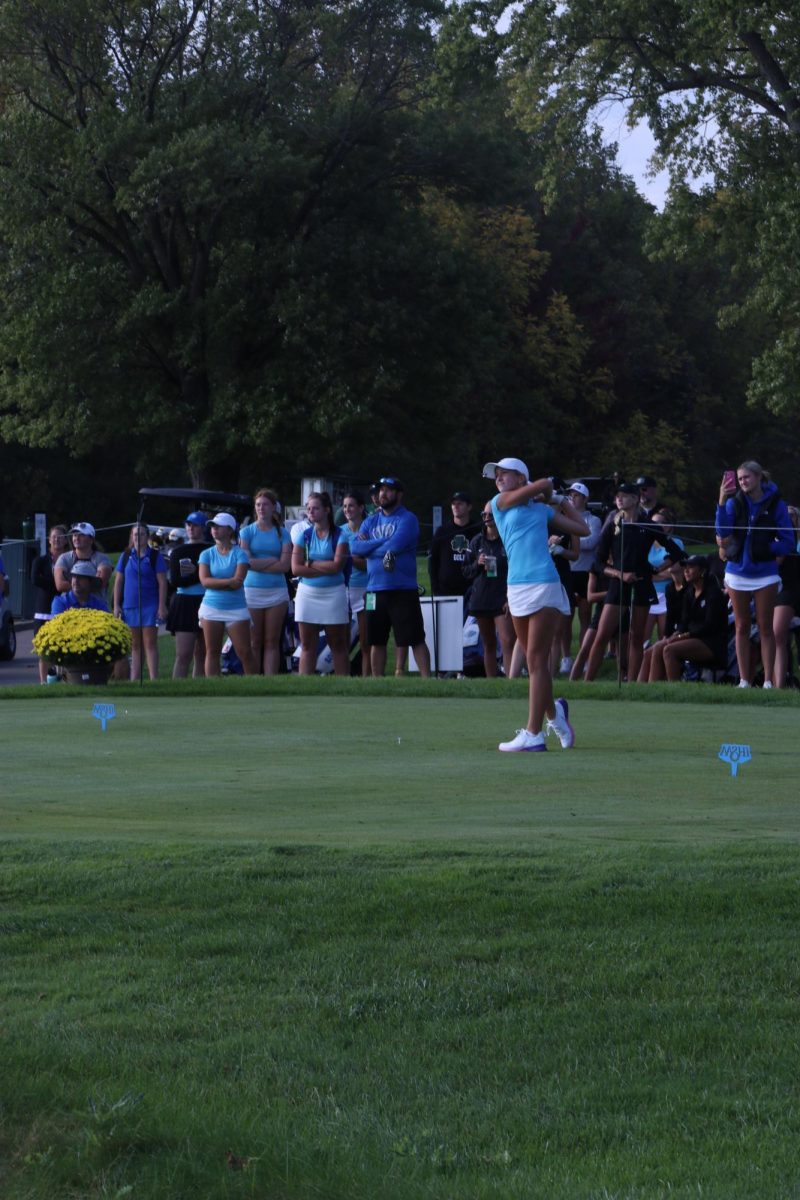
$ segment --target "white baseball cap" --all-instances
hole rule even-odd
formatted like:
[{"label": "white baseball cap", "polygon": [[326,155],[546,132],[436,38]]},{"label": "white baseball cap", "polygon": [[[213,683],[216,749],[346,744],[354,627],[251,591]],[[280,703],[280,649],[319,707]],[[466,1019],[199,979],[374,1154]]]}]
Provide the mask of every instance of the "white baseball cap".
[{"label": "white baseball cap", "polygon": [[509,470],[515,471],[523,475],[526,481],[530,480],[527,465],[521,459],[510,457],[506,457],[496,462],[486,463],[483,468],[482,475],[485,478],[494,479],[498,469]]},{"label": "white baseball cap", "polygon": [[73,524],[70,530],[70,533],[79,533],[93,538],[96,536],[94,526],[87,522],[78,522]]},{"label": "white baseball cap", "polygon": [[568,485],[567,492],[574,492],[580,494],[587,499],[589,498],[589,489],[582,481],[576,481]]},{"label": "white baseball cap", "polygon": [[230,513],[221,512],[209,520],[209,524],[220,526],[226,526],[235,532],[237,526],[235,518]]},{"label": "white baseball cap", "polygon": [[96,570],[92,563],[84,560],[76,560],[70,569],[70,576],[87,576],[92,578],[96,578]]}]

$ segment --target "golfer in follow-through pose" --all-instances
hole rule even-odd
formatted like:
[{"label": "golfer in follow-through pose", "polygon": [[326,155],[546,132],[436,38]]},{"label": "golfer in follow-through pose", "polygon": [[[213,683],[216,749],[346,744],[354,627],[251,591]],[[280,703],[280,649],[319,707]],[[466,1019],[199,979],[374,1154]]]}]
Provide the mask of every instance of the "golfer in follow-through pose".
[{"label": "golfer in follow-through pose", "polygon": [[503,458],[499,462],[485,464],[483,477],[494,478],[499,494],[492,499],[492,511],[508,557],[508,605],[520,646],[525,650],[529,680],[529,710],[527,728],[518,730],[512,741],[500,743],[499,751],[546,751],[542,727],[547,717],[547,731],[556,734],[563,748],[571,748],[575,742],[566,700],[553,698],[549,658],[560,615],[569,615],[570,605],[549,552],[548,537],[551,532],[588,536],[589,530],[569,501],[560,497],[552,508],[553,486],[548,478],[530,483],[526,464],[517,458]]}]

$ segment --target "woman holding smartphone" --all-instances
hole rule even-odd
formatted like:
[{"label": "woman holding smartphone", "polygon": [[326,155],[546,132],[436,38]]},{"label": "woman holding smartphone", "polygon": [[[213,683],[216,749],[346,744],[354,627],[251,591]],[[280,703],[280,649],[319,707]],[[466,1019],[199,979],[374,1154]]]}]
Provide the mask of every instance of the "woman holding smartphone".
[{"label": "woman holding smartphone", "polygon": [[781,583],[777,559],[794,551],[796,547],[794,530],[788,510],[777,489],[759,463],[748,459],[737,469],[735,481],[727,470],[721,482],[715,525],[720,554],[726,564],[724,582],[731,600],[734,615],[736,651],[740,677],[739,687],[750,687],[750,651],[751,601],[754,606],[759,633],[765,689],[775,686],[775,639],[773,627],[775,603]]}]

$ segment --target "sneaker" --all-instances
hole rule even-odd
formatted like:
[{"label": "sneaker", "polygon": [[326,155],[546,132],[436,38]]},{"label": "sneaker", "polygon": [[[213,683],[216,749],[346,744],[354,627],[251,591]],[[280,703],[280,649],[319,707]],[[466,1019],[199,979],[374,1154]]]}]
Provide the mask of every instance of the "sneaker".
[{"label": "sneaker", "polygon": [[534,734],[524,729],[516,731],[516,736],[511,741],[498,744],[498,750],[505,752],[514,752],[519,751],[538,752],[547,750],[543,734]]},{"label": "sneaker", "polygon": [[762,686],[762,690],[771,689],[773,688],[773,685],[771,681],[765,681]]},{"label": "sneaker", "polygon": [[547,732],[555,734],[559,740],[563,749],[572,748],[575,740],[574,731],[568,719],[569,710],[567,701],[563,698],[555,699],[555,707],[556,713],[555,717],[547,722]]},{"label": "sneaker", "polygon": [[568,675],[573,665],[574,659],[570,656],[566,656],[561,659],[559,669],[559,673]]},{"label": "sneaker", "polygon": [[737,686],[740,688],[748,688],[751,686],[747,680],[741,679]]}]

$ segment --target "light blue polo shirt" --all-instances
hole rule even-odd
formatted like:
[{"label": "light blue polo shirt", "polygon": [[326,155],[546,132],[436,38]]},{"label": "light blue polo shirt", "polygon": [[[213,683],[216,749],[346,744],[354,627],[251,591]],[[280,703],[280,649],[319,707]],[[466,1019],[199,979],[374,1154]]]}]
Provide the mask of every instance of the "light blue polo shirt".
[{"label": "light blue polo shirt", "polygon": [[497,507],[499,496],[495,496],[491,502],[497,528],[505,548],[509,564],[508,585],[521,585],[555,583],[561,582],[548,548],[549,524],[553,511],[548,505],[531,500],[526,503],[502,510]]},{"label": "light blue polo shirt", "polygon": [[[235,544],[227,555],[221,554],[215,545],[200,553],[198,563],[207,565],[213,578],[218,579],[230,579],[235,575],[237,567],[242,563],[246,564],[250,561],[247,553]],[[246,607],[243,589],[232,591],[207,588],[204,595],[204,604],[209,608],[221,611],[235,611]]]},{"label": "light blue polo shirt", "polygon": [[[317,537],[316,527],[310,527],[310,540],[306,543],[305,534],[309,527],[303,523],[299,523],[292,528],[291,537],[293,544],[305,550],[305,562],[324,561],[332,561],[336,555],[331,534],[321,539]],[[322,588],[339,587],[344,585],[344,575],[343,570],[331,575],[321,575],[316,578],[301,577],[300,584],[305,587]],[[341,539],[341,530],[338,538],[347,544],[346,539]]]},{"label": "light blue polo shirt", "polygon": [[[260,528],[255,522],[243,527],[240,531],[240,539],[251,558],[279,558],[283,547],[290,542],[289,533],[283,528],[274,527],[265,531]],[[284,592],[287,591],[285,577],[282,573],[254,571],[251,567],[245,579],[245,587]]]}]

